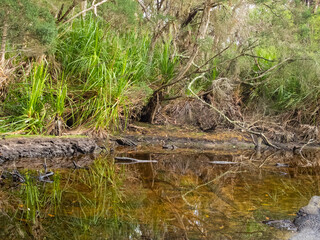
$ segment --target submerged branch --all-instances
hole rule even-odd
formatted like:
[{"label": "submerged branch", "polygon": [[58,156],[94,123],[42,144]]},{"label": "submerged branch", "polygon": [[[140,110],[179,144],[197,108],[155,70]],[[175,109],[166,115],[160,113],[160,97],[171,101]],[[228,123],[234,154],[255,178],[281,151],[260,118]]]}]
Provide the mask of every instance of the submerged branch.
[{"label": "submerged branch", "polygon": [[124,162],[128,162],[141,163],[150,163],[159,162],[156,160],[143,160],[127,157],[115,157],[115,161],[116,160]]},{"label": "submerged branch", "polygon": [[189,194],[200,188],[208,185],[218,180],[228,174],[240,173],[238,171],[234,171],[228,170],[230,171],[227,171],[213,179],[203,184],[197,186],[191,190],[188,191],[182,195],[182,199],[185,201],[187,205],[194,207],[194,205],[190,204],[186,199],[185,197]]}]

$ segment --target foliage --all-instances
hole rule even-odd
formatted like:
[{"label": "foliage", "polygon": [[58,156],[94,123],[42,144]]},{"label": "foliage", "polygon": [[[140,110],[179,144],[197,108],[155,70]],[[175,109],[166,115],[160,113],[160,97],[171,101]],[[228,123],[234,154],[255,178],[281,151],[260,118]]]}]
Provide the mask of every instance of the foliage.
[{"label": "foliage", "polygon": [[[142,1],[140,6],[136,1],[122,0],[107,3],[98,8],[98,17],[89,11],[85,18],[74,19],[70,24],[61,24],[57,35],[53,17],[49,14],[48,1],[38,2],[5,0],[0,9],[0,17],[3,21],[7,16],[10,24],[9,42],[12,47],[25,41],[32,43],[39,42],[45,45],[56,43],[56,48],[47,56],[46,61],[37,66],[31,60],[30,65],[18,68],[16,78],[9,87],[7,97],[0,109],[0,132],[23,130],[26,133],[42,133],[54,124],[54,119],[59,119],[72,128],[84,125],[97,131],[124,129],[128,120],[132,115],[139,116],[141,105],[146,103],[153,90],[169,85],[163,89],[163,96],[174,98],[178,95],[188,96],[187,84],[191,79],[199,77],[193,86],[193,90],[198,93],[214,91],[218,80],[222,78],[226,79],[239,99],[227,104],[241,103],[242,109],[250,112],[259,111],[264,114],[275,115],[285,113],[299,112],[304,116],[300,121],[311,124],[319,117],[316,110],[319,97],[319,78],[318,65],[320,58],[317,51],[320,39],[319,20],[319,13],[313,6],[309,7],[298,1],[293,2],[268,0],[258,1],[229,2],[230,6],[221,1],[222,7],[212,7],[206,34],[199,39],[199,24],[202,20],[202,5],[195,1],[189,0],[184,4],[178,1],[169,6],[167,1]],[[191,58],[190,66],[175,85],[173,80],[181,73]],[[17,14],[11,14],[14,9],[26,18],[25,22],[18,21]],[[16,65],[27,60],[20,56],[16,61]],[[219,96],[231,95],[229,91]],[[213,102],[217,93],[212,92]],[[15,37],[19,33],[20,39]]]},{"label": "foliage", "polygon": [[28,46],[33,45],[33,48],[36,44],[39,49],[39,43],[43,46],[48,46],[53,43],[56,37],[57,33],[55,21],[49,10],[45,8],[38,6],[34,1],[24,0],[2,0],[0,8],[0,27],[1,29],[6,22],[8,25],[8,39],[11,44],[19,44],[20,46],[24,45]]},{"label": "foliage", "polygon": [[138,33],[130,32],[119,34],[107,28],[102,28],[102,22],[91,18],[84,21],[73,22],[72,30],[61,36],[57,55],[62,63],[63,70],[66,77],[70,83],[70,91],[77,92],[82,91],[76,96],[79,100],[76,105],[77,109],[74,114],[78,116],[77,124],[87,123],[97,129],[107,127],[111,125],[116,126],[121,126],[120,118],[128,116],[128,108],[130,103],[126,96],[130,87],[138,82],[147,79],[146,70],[148,35],[141,37]]}]

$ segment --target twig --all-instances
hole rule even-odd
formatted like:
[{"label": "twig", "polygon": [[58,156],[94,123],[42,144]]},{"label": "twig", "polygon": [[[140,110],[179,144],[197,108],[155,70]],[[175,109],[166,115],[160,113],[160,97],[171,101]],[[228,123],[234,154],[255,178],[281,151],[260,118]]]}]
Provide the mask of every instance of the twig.
[{"label": "twig", "polygon": [[310,139],[307,143],[302,146],[299,151],[300,156],[308,163],[306,164],[310,164],[310,161],[303,156],[302,151],[306,146],[314,142],[314,139]]},{"label": "twig", "polygon": [[263,162],[259,165],[259,169],[260,168],[272,157],[277,153],[275,152],[271,154],[263,160]]},{"label": "twig", "polygon": [[149,22],[154,23],[150,18],[148,15],[147,7],[145,6],[142,0],[137,0],[139,4],[143,10],[145,14],[145,16],[144,16]]},{"label": "twig", "polygon": [[249,81],[255,80],[259,79],[263,77],[276,68],[277,68],[287,62],[295,61],[293,59],[289,58],[288,58],[283,61],[279,63],[265,71],[261,74],[259,76],[248,79],[246,79],[242,82],[244,82],[251,85],[258,85],[264,83],[265,81],[254,83],[249,83]]},{"label": "twig", "polygon": [[270,60],[266,58],[263,57],[250,54],[244,54],[244,56],[247,56],[255,58],[263,59],[263,60],[271,62],[275,62],[275,60]]},{"label": "twig", "polygon": [[63,23],[65,24],[71,22],[71,21],[84,13],[96,8],[98,6],[108,1],[109,0],[102,0],[102,1],[96,4],[95,4],[88,8],[80,12],[72,17],[68,20]]},{"label": "twig", "polygon": [[265,144],[276,149],[281,149],[280,147],[276,146],[270,142],[266,136],[263,133],[250,130],[246,125],[248,125],[244,122],[236,121],[232,120],[225,115],[224,113],[217,108],[211,104],[208,103],[199,97],[191,88],[192,84],[198,79],[203,77],[204,75],[205,74],[200,74],[202,75],[198,76],[191,81],[188,86],[188,90],[199,100],[204,104],[210,107],[226,120],[233,125],[236,126],[249,133],[254,134],[261,137],[264,140]]},{"label": "twig", "polygon": [[62,4],[59,11],[57,16],[56,19],[59,20],[61,16],[64,6],[64,3],[62,3]]}]

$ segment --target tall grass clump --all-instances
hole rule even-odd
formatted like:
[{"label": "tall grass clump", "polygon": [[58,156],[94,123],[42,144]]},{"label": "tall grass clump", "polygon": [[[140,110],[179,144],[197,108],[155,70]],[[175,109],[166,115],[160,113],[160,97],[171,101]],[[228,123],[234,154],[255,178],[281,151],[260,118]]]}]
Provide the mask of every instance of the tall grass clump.
[{"label": "tall grass clump", "polygon": [[8,113],[8,117],[0,119],[5,123],[1,126],[7,131],[14,131],[21,130],[27,133],[41,133],[46,124],[47,108],[46,103],[49,104],[46,92],[46,83],[50,77],[47,71],[47,66],[43,64],[33,66],[30,74],[24,76],[23,80],[14,84],[10,90],[9,95],[4,103],[4,111]]},{"label": "tall grass clump", "polygon": [[150,38],[148,34],[141,35],[132,31],[121,33],[111,29],[98,19],[89,16],[85,21],[79,20],[74,22],[71,29],[61,33],[59,46],[57,54],[59,60],[62,64],[69,86],[68,87],[74,96],[75,109],[74,116],[76,116],[75,126],[85,124],[96,129],[102,129],[112,127],[116,128],[124,124],[130,107],[129,91],[132,86],[140,82],[152,79],[152,76],[148,76],[146,71]]},{"label": "tall grass clump", "polygon": [[158,77],[161,81],[160,80],[161,84],[165,84],[169,82],[172,78],[173,79],[176,73],[177,67],[179,63],[179,57],[175,55],[172,49],[172,42],[170,39],[164,43],[159,45],[155,52],[153,60],[155,66],[157,67],[158,71]]}]

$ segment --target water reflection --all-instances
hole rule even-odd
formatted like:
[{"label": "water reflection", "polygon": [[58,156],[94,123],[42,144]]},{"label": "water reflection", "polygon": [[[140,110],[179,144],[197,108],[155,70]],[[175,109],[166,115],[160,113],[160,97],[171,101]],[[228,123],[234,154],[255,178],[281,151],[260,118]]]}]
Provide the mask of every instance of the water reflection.
[{"label": "water reflection", "polygon": [[[274,229],[262,224],[261,220],[272,219],[292,219],[299,208],[307,204],[312,195],[320,195],[319,164],[319,152],[306,152],[301,158],[300,154],[277,152],[264,152],[257,157],[255,152],[249,151],[202,152],[166,151],[155,149],[151,152],[139,150],[130,152],[124,151],[118,155],[140,159],[158,160],[158,163],[144,163],[125,165],[114,164],[112,156],[102,156],[94,160],[91,158],[81,159],[47,160],[48,167],[55,170],[54,183],[42,183],[35,181],[24,184],[14,184],[8,179],[2,181],[0,189],[0,238],[7,239],[65,239],[69,238],[78,239],[287,239],[291,233]],[[34,160],[35,169],[20,171],[31,176],[38,176],[36,170],[41,171],[41,160]],[[88,169],[72,169],[72,161],[77,161],[82,166],[89,165]],[[237,165],[220,165],[209,163],[215,161],[237,162]],[[15,163],[16,168],[25,168],[26,161],[21,160]],[[1,167],[14,169],[11,163]],[[31,210],[34,214],[30,217]]]}]

